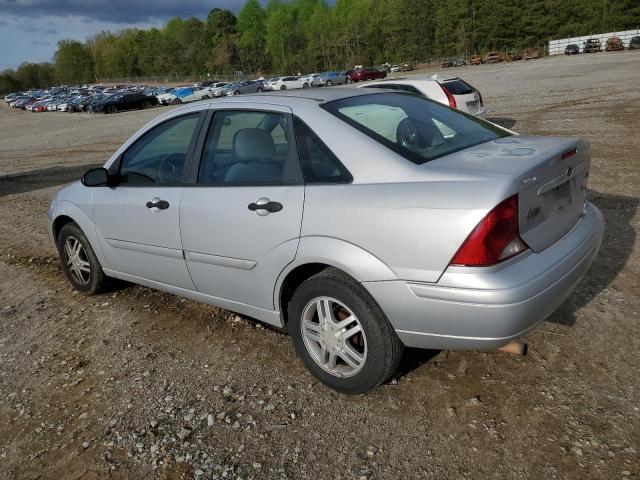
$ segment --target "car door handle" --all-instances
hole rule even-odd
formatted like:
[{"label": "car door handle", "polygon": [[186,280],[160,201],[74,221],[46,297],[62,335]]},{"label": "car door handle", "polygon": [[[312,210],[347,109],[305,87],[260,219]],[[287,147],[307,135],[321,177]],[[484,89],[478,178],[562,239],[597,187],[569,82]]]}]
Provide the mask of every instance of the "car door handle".
[{"label": "car door handle", "polygon": [[164,210],[168,209],[170,205],[167,201],[155,198],[153,200],[146,203],[146,207],[150,209],[151,209],[155,208],[160,210]]},{"label": "car door handle", "polygon": [[283,209],[283,205],[279,202],[271,201],[267,198],[261,198],[254,202],[249,204],[248,207],[249,210],[254,211],[260,215],[265,215],[268,213],[275,213],[280,211]]}]

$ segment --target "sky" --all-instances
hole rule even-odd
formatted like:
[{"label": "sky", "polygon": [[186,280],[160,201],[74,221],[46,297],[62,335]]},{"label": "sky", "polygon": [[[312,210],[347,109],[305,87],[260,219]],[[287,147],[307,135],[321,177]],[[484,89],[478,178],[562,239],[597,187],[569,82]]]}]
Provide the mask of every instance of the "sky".
[{"label": "sky", "polygon": [[236,12],[243,6],[245,0],[0,0],[0,71],[7,68],[15,68],[25,61],[38,62],[51,61],[57,47],[58,40],[70,38],[83,41],[97,33],[105,30],[116,31],[131,27],[144,28],[163,25],[168,19],[178,16],[185,18],[192,16],[204,18],[212,8],[228,8]]}]

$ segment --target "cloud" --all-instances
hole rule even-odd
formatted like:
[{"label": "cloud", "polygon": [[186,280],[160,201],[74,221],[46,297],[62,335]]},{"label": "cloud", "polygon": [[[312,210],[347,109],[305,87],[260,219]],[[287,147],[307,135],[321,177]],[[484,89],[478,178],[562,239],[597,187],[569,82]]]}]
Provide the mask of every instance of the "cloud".
[{"label": "cloud", "polygon": [[53,16],[72,16],[103,21],[121,23],[130,23],[146,21],[153,19],[168,19],[176,16],[185,17],[195,16],[204,18],[213,7],[228,8],[236,11],[241,8],[245,0],[219,0],[215,2],[208,0],[138,0],[134,1],[124,0],[0,0],[0,11],[13,15],[34,18]]}]

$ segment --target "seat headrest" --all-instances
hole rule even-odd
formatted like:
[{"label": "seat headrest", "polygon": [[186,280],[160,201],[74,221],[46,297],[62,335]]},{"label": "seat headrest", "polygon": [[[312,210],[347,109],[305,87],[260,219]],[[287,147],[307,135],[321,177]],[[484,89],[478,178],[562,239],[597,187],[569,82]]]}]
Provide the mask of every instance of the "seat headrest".
[{"label": "seat headrest", "polygon": [[233,148],[237,157],[244,161],[267,160],[272,158],[275,153],[275,147],[273,139],[269,133],[262,129],[258,128],[247,128],[237,131],[234,137]]}]

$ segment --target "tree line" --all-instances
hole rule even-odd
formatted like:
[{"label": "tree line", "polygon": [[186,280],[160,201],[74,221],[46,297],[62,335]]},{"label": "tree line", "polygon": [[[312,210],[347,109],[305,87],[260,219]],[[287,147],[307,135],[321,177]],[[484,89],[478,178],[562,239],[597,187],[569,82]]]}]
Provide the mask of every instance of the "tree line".
[{"label": "tree line", "polygon": [[442,57],[481,53],[494,49],[517,50],[532,46],[542,47],[548,39],[635,28],[640,24],[640,3],[636,0],[337,0],[330,6],[326,0],[272,0],[264,7],[256,0],[247,0],[237,15],[229,10],[214,8],[205,19],[176,17],[168,21],[163,28],[129,29],[118,32],[101,32],[86,41],[60,40],[52,63],[25,63],[15,70],[6,70],[0,74],[0,92],[43,87],[56,83],[72,84],[97,82],[101,79],[144,76],[227,74],[240,71],[247,75],[275,72],[284,74],[351,68],[356,64],[403,63],[419,63]]}]

